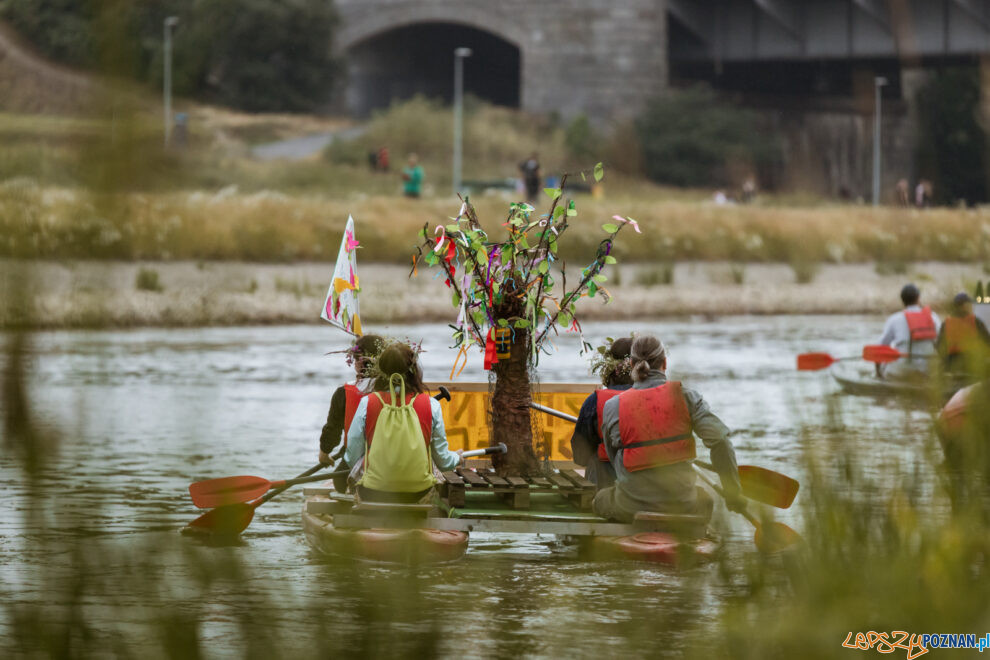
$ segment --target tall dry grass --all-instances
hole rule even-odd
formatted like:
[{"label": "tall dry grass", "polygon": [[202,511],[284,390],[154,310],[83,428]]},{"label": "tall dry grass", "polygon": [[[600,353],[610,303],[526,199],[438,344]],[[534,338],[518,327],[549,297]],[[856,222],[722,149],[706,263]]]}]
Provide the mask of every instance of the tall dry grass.
[{"label": "tall dry grass", "polygon": [[[0,256],[26,258],[201,259],[265,261],[327,260],[335,257],[343,225],[349,213],[356,217],[363,261],[406,263],[422,224],[447,224],[459,205],[448,199],[409,200],[385,195],[340,197],[293,195],[264,190],[248,194],[230,186],[216,192],[90,193],[77,188],[40,186],[30,180],[16,179],[0,184]],[[593,251],[600,233],[597,227],[617,213],[638,219],[643,233],[624,232],[615,244],[624,261],[730,260],[734,262],[823,263],[946,261],[951,262],[986,262],[990,256],[990,210],[933,209],[924,211],[846,206],[787,208],[767,206],[720,207],[704,203],[667,199],[658,188],[652,196],[637,192],[605,199],[579,198],[578,215],[571,224],[566,259],[579,259]],[[482,218],[499,218],[504,212],[505,200],[497,195],[473,199]]]}]

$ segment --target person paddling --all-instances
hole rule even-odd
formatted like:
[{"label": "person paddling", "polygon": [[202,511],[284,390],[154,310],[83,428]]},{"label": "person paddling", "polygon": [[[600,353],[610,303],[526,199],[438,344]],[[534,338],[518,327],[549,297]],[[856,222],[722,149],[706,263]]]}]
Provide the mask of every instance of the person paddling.
[{"label": "person paddling", "polygon": [[973,300],[966,292],[960,292],[954,298],[951,314],[943,323],[936,341],[936,346],[943,361],[943,366],[948,373],[955,375],[965,375],[972,374],[980,377],[986,369],[982,362],[986,359],[990,345],[990,334],[982,320],[976,317],[973,311]]},{"label": "person paddling", "polygon": [[460,452],[451,452],[448,447],[440,403],[426,393],[415,351],[406,343],[393,343],[382,352],[377,361],[375,392],[361,399],[348,432],[345,459],[348,465],[354,466],[350,478],[356,480],[356,495],[359,500],[379,502],[406,503],[429,502],[437,480],[434,471],[435,467],[442,471],[451,470],[462,462]]},{"label": "person paddling", "polygon": [[[322,428],[320,440],[319,462],[328,466],[333,462],[330,455],[343,440],[345,449],[347,432],[362,397],[373,390],[372,367],[385,346],[385,340],[378,335],[369,334],[359,337],[346,352],[348,365],[353,365],[356,376],[355,383],[348,383],[337,388],[332,396],[326,424]],[[335,488],[342,493],[346,488],[346,477],[334,479]],[[340,470],[349,469],[346,464],[340,464]]]},{"label": "person paddling", "polygon": [[602,412],[606,401],[632,386],[630,353],[632,339],[625,336],[599,348],[600,355],[593,367],[593,372],[598,372],[604,387],[589,395],[581,406],[571,441],[572,454],[574,462],[586,468],[585,477],[600,489],[613,485],[615,481],[615,472],[609,461],[601,435]]},{"label": "person paddling", "polygon": [[905,309],[888,317],[878,344],[892,347],[909,356],[887,365],[876,364],[876,369],[878,377],[900,379],[928,375],[931,358],[936,355],[935,345],[941,320],[928,306],[922,307],[920,303],[920,290],[913,284],[907,284],[902,288],[900,296]]},{"label": "person paddling", "polygon": [[710,452],[711,462],[720,476],[727,506],[734,511],[744,510],[734,449],[728,438],[729,429],[711,410],[700,394],[666,378],[666,351],[660,340],[650,334],[634,338],[631,349],[633,387],[605,402],[603,411],[602,434],[608,457],[616,473],[616,485],[598,491],[592,503],[596,515],[630,523],[638,511],[710,515],[713,504],[709,495],[696,487],[696,473],[691,464],[696,455],[695,434],[701,439]]}]

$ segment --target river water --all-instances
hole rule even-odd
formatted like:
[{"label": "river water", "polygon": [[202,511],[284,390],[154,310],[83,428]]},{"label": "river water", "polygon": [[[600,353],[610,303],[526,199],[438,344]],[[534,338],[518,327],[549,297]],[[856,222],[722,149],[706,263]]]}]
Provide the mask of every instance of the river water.
[{"label": "river water", "polygon": [[[253,474],[273,479],[291,477],[315,463],[318,440],[333,388],[350,375],[341,356],[323,354],[346,347],[346,336],[326,326],[273,327],[47,332],[31,336],[27,354],[28,392],[47,458],[35,480],[27,479],[17,452],[8,445],[0,458],[0,488],[6,504],[0,511],[0,653],[72,648],[105,649],[108,655],[184,656],[199,648],[206,656],[372,654],[554,657],[583,651],[597,656],[659,647],[675,654],[717,621],[722,601],[732,593],[717,564],[682,571],[628,562],[588,562],[553,549],[550,537],[474,535],[467,558],[453,565],[421,569],[373,567],[324,558],[307,546],[300,529],[301,489],[288,492],[262,507],[236,547],[208,547],[177,534],[197,514],[185,491],[190,482],[218,476]],[[931,413],[896,402],[840,394],[827,373],[797,373],[794,355],[811,349],[853,356],[880,331],[880,318],[787,316],[668,320],[651,325],[587,323],[584,336],[593,343],[634,330],[657,332],[669,347],[669,374],[700,391],[731,429],[740,463],[759,464],[802,479],[807,450],[828,451],[832,442],[854,447],[867,466],[879,457],[910,461],[922,451]],[[453,357],[445,325],[387,327],[385,333],[424,342],[423,364],[427,380],[447,380]],[[576,334],[562,334],[538,370],[542,382],[591,381]],[[722,562],[739,567],[753,554],[752,531],[743,520],[719,510],[714,521],[726,542]],[[485,380],[480,355],[474,354],[460,380]],[[778,512],[780,520],[800,529],[802,492],[792,510]]]}]

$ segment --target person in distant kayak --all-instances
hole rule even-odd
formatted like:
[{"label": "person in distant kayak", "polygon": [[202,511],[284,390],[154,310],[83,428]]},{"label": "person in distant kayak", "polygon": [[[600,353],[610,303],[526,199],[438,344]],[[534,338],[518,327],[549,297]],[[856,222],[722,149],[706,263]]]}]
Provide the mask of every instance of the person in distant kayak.
[{"label": "person in distant kayak", "polygon": [[593,509],[598,516],[630,523],[638,511],[710,515],[713,503],[707,492],[696,487],[696,477],[692,462],[696,456],[695,436],[700,437],[710,453],[712,463],[719,474],[727,506],[734,511],[744,510],[734,449],[728,438],[729,430],[711,410],[700,394],[676,381],[668,381],[666,374],[667,360],[664,345],[652,334],[635,337],[631,349],[633,387],[604,403],[602,433],[608,458],[616,473],[616,485],[598,491],[593,501]]},{"label": "person in distant kayak", "polygon": [[960,292],[954,297],[952,310],[950,316],[946,318],[937,337],[936,345],[946,371],[953,374],[964,374],[973,372],[978,376],[985,370],[985,366],[979,363],[990,354],[990,334],[982,320],[976,317],[973,311],[973,300],[966,292]]},{"label": "person in distant kayak", "polygon": [[425,176],[424,168],[418,164],[418,155],[412,152],[408,157],[407,165],[402,172],[402,178],[404,182],[403,189],[405,196],[411,198],[420,198],[422,185]]},{"label": "person in distant kayak", "polygon": [[449,451],[440,403],[427,394],[414,349],[405,343],[393,343],[382,352],[377,361],[375,391],[361,399],[348,432],[345,458],[348,465],[354,466],[350,478],[356,482],[357,499],[368,501],[403,503],[429,502],[436,482],[435,470],[444,471],[453,469],[462,462],[460,452]]},{"label": "person in distant kayak", "polygon": [[572,455],[574,462],[586,468],[584,476],[600,489],[613,485],[615,480],[615,472],[609,461],[601,435],[602,412],[606,401],[632,386],[630,352],[632,339],[625,336],[599,348],[600,355],[593,369],[600,374],[603,387],[587,397],[581,407],[571,440]]},{"label": "person in distant kayak", "polygon": [[878,340],[879,344],[892,347],[908,356],[886,365],[876,364],[877,376],[893,379],[928,376],[931,360],[936,354],[935,346],[941,320],[931,309],[920,305],[920,290],[913,284],[907,284],[902,288],[900,296],[905,309],[893,314],[886,320],[882,334]]},{"label": "person in distant kayak", "polygon": [[[378,335],[368,334],[359,337],[346,352],[348,365],[353,365],[356,376],[355,382],[342,385],[335,390],[332,396],[326,424],[322,428],[320,440],[319,462],[327,466],[333,463],[330,454],[343,441],[346,449],[346,434],[362,397],[373,390],[372,367],[385,346],[385,340]],[[336,490],[343,492],[346,488],[346,476],[334,480]],[[349,469],[346,464],[342,464],[339,469]]]}]

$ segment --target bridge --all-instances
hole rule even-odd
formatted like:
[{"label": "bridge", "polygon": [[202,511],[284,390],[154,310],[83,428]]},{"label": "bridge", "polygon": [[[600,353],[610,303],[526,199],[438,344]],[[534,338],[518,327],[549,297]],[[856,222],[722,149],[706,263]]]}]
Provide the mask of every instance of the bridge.
[{"label": "bridge", "polygon": [[465,62],[465,90],[493,102],[566,117],[584,113],[600,121],[632,116],[645,100],[671,85],[704,79],[719,87],[737,91],[852,96],[859,76],[871,85],[873,73],[892,80],[887,94],[900,97],[901,71],[946,62],[966,62],[990,54],[990,0],[336,0],[341,22],[335,45],[348,61],[347,108],[359,115],[417,93],[449,99],[452,93],[453,48],[470,46],[475,54]]}]

